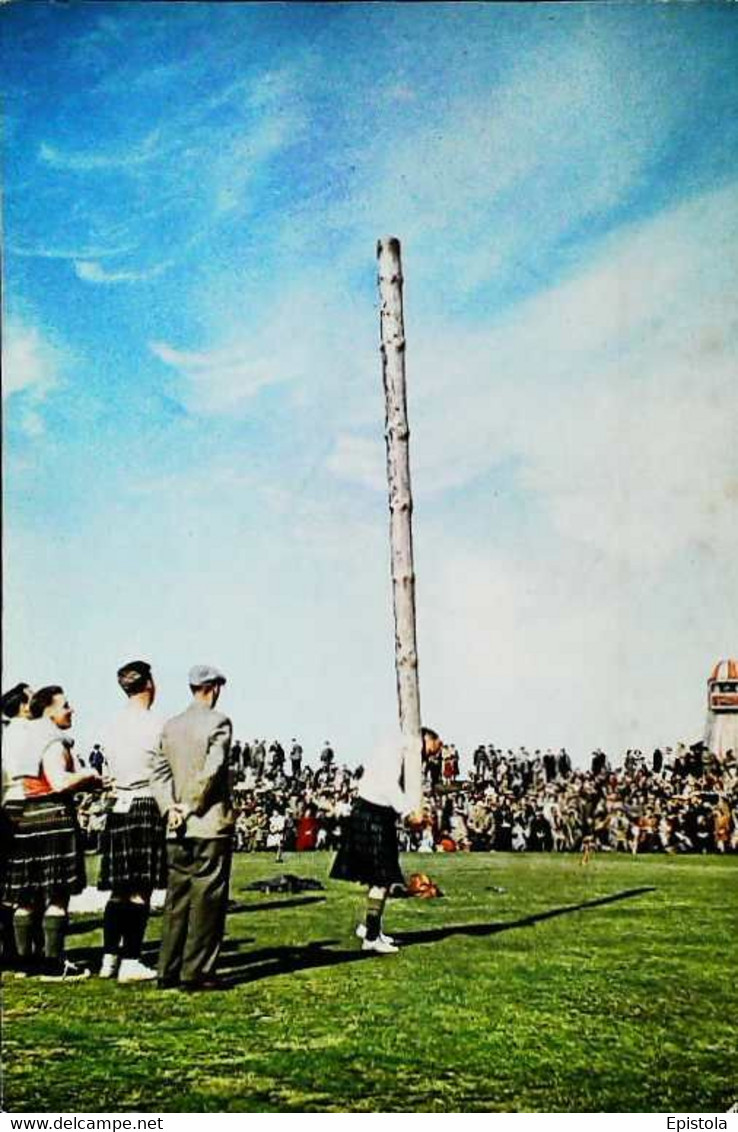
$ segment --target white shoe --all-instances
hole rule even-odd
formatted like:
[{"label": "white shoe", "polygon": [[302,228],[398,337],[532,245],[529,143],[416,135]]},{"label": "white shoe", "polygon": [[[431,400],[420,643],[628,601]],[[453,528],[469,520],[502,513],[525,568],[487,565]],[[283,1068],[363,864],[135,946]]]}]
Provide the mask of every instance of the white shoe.
[{"label": "white shoe", "polygon": [[120,964],[120,960],[119,956],[111,953],[104,953],[99,973],[99,977],[103,979],[110,979],[117,976]]},{"label": "white shoe", "polygon": [[136,959],[122,959],[119,966],[118,979],[118,983],[127,983],[151,981],[157,979],[157,972]]},{"label": "white shoe", "polygon": [[[357,927],[355,933],[358,938],[364,940],[366,937],[366,926],[364,923],[360,923]],[[379,938],[390,945],[394,944],[394,937],[387,935],[380,931]]]},{"label": "white shoe", "polygon": [[399,948],[381,936],[373,940],[364,939],[362,945],[362,951],[369,951],[381,954],[389,954],[398,952]]}]

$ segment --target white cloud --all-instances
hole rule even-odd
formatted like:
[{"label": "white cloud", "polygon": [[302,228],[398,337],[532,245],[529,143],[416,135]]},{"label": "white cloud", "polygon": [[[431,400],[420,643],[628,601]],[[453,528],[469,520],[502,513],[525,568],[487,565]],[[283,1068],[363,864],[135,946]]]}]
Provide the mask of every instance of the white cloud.
[{"label": "white cloud", "polygon": [[15,242],[8,244],[8,250],[14,254],[25,258],[79,261],[103,259],[131,252],[135,247],[134,243],[108,247],[100,246],[78,247],[50,246],[46,247],[40,246],[29,247],[19,243]]},{"label": "white cloud", "polygon": [[77,277],[83,281],[98,284],[110,284],[136,282],[143,281],[157,277],[164,273],[171,265],[171,261],[162,262],[149,268],[138,270],[123,269],[108,271],[95,262],[87,261],[75,261],[74,266]]},{"label": "white cloud", "polygon": [[[354,300],[323,279],[305,276],[291,289],[287,289],[272,306],[264,295],[259,304],[248,309],[245,318],[225,317],[222,310],[233,311],[234,301],[218,304],[212,315],[213,337],[220,344],[204,350],[183,350],[164,342],[150,342],[150,349],[160,360],[177,371],[183,384],[174,392],[189,411],[211,415],[251,410],[254,395],[267,386],[291,385],[295,406],[303,412],[311,401],[321,400],[326,422],[349,413],[357,395],[363,402],[365,383],[360,377],[374,360],[376,349],[370,338],[367,349],[361,345],[374,328],[373,319],[364,319]],[[216,291],[210,287],[210,300]]]},{"label": "white cloud", "polygon": [[274,357],[244,345],[236,345],[199,352],[178,350],[162,342],[151,342],[150,348],[154,355],[167,365],[176,370],[185,383],[182,400],[190,411],[213,415],[225,413],[248,402],[261,388],[291,379],[293,375],[278,368]]},{"label": "white cloud", "polygon": [[118,151],[100,151],[66,152],[49,143],[42,142],[39,148],[39,159],[53,168],[81,172],[114,169],[127,169],[147,164],[157,158],[161,141],[161,134],[159,130],[152,130],[141,142]]},{"label": "white cloud", "polygon": [[281,70],[264,72],[246,86],[241,82],[223,94],[222,101],[232,103],[233,128],[223,132],[217,146],[212,146],[209,174],[213,185],[213,199],[216,215],[232,212],[248,203],[248,190],[258,173],[287,147],[296,143],[304,134],[309,119],[304,101],[304,79],[294,67]]},{"label": "white cloud", "polygon": [[267,116],[254,128],[247,130],[232,140],[214,159],[212,174],[215,186],[214,199],[216,213],[232,212],[243,203],[245,191],[256,175],[285,145],[290,144],[296,139],[304,122],[304,116],[294,109]]},{"label": "white cloud", "polygon": [[39,328],[17,318],[8,318],[3,332],[2,349],[2,401],[8,401],[24,434],[32,440],[42,435],[45,430],[44,420],[41,408],[47,396],[58,385],[64,356],[58,346],[52,344]]},{"label": "white cloud", "polygon": [[3,370],[2,385],[4,398],[20,392],[32,393],[36,399],[42,399],[57,382],[60,358],[59,352],[42,334],[38,328],[13,318],[7,320],[3,333]]}]

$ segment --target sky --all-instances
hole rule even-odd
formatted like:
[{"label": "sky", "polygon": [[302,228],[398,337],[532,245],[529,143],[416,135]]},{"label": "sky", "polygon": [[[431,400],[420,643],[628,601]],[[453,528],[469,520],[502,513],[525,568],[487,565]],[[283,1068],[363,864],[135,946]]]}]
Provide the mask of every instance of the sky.
[{"label": "sky", "polygon": [[479,742],[568,750],[579,764],[599,745],[612,755],[702,737],[708,675],[716,660],[738,654],[738,314],[738,9],[732,4],[215,4],[7,3],[0,12],[3,130],[4,685],[62,683],[76,709],[75,732],[84,746],[121,705],[115,670],[133,657],[152,662],[164,715],[185,707],[189,666],[212,662],[229,677],[222,702],[241,738],[300,738],[310,759],[328,738],[341,758],[356,763],[397,718],[375,251],[379,236],[398,236],[403,256],[421,704],[425,721],[466,752]]}]

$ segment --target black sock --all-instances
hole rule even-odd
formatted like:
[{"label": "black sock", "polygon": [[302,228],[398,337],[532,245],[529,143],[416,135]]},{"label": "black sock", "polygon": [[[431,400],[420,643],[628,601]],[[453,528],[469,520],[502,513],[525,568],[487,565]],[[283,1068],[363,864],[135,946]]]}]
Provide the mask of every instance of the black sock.
[{"label": "black sock", "polygon": [[120,945],[123,930],[123,917],[126,906],[124,902],[111,898],[105,906],[103,920],[103,949],[105,954],[119,955]]},{"label": "black sock", "polygon": [[14,930],[14,909],[7,905],[0,905],[0,935],[2,960],[5,967],[17,961],[18,955]]},{"label": "black sock", "polygon": [[126,912],[123,927],[123,940],[121,954],[124,959],[139,959],[148,919],[149,910],[147,905],[130,901],[126,907]]},{"label": "black sock", "polygon": [[67,914],[56,914],[45,912],[43,919],[44,943],[46,959],[51,962],[60,962],[63,955],[67,921]]},{"label": "black sock", "polygon": [[366,939],[370,941],[376,940],[380,934],[381,930],[381,919],[385,901],[383,896],[378,898],[370,896],[367,899],[367,908],[365,924],[366,926]]},{"label": "black sock", "polygon": [[375,912],[368,911],[366,915],[366,940],[373,941],[377,939],[380,933],[381,927],[381,916]]},{"label": "black sock", "polygon": [[15,940],[15,945],[18,957],[23,964],[27,964],[32,959],[33,929],[33,915],[24,909],[16,909],[13,916],[13,929]]}]

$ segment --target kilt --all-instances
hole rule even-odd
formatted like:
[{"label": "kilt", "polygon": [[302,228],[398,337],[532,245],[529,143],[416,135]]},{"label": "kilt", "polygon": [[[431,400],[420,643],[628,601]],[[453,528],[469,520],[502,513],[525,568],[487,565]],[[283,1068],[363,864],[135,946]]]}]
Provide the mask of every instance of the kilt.
[{"label": "kilt", "polygon": [[157,803],[150,797],[134,798],[128,813],[118,813],[111,811],[108,815],[104,831],[100,835],[101,864],[98,885],[99,890],[110,890],[122,895],[167,887],[167,879],[165,828]]},{"label": "kilt", "polygon": [[405,884],[399,863],[397,828],[397,815],[391,807],[377,805],[359,797],[355,802],[350,816],[342,825],[342,837],[341,844],[330,873],[331,878],[359,882],[380,887],[388,887],[394,884]]},{"label": "kilt", "polygon": [[7,874],[10,852],[13,836],[13,829],[9,814],[4,806],[0,806],[0,878],[4,878],[0,882],[0,902],[4,902],[2,896],[3,881]]},{"label": "kilt", "polygon": [[12,830],[12,839],[8,848],[6,876],[2,888],[2,897],[5,902],[22,906],[40,901],[47,905],[53,898],[62,898],[79,893],[84,889],[86,878],[83,845],[72,801],[57,797],[41,797],[32,799],[7,801],[5,808]]}]

